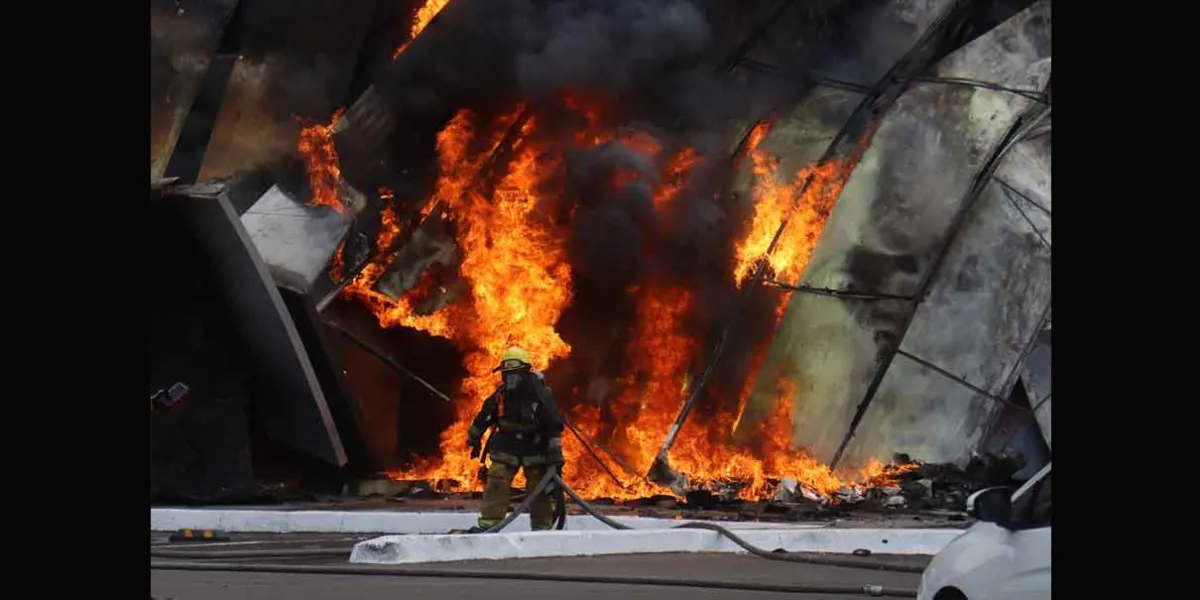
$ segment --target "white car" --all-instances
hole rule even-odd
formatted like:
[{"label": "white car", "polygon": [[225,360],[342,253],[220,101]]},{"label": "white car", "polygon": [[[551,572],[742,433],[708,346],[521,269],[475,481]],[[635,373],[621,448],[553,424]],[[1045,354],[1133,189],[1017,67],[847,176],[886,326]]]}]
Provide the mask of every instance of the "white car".
[{"label": "white car", "polygon": [[923,573],[917,600],[1049,600],[1051,596],[1051,466],[1048,464],[1010,495],[1011,488],[998,487],[979,490],[967,499],[967,510],[978,521],[936,555]]}]

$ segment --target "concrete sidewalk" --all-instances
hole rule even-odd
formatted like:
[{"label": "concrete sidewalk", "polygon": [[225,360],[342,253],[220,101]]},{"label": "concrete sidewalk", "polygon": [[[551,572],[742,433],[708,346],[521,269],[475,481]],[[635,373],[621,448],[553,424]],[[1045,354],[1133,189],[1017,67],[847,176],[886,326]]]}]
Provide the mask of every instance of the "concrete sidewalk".
[{"label": "concrete sidewalk", "polygon": [[[173,531],[181,529],[214,529],[229,533],[268,534],[371,534],[381,536],[358,542],[348,554],[350,562],[368,564],[409,564],[452,561],[666,553],[746,553],[743,549],[714,531],[676,528],[689,520],[617,516],[612,519],[634,529],[626,531],[614,530],[591,516],[569,516],[565,531],[530,532],[527,514],[520,517],[500,534],[447,534],[450,530],[465,529],[475,524],[477,512],[319,511],[220,509],[151,509],[151,531]],[[848,554],[865,549],[874,554],[913,555],[934,555],[963,531],[959,529],[840,527],[809,524],[742,522],[722,522],[718,524],[736,533],[750,544],[771,551]]]},{"label": "concrete sidewalk", "polygon": [[[364,564],[408,564],[455,561],[672,553],[724,553],[745,554],[745,550],[717,532],[691,529],[649,529],[624,531],[586,531],[504,532],[495,534],[401,535],[385,536],[357,543],[350,555],[350,562]],[[934,555],[962,532],[956,530],[934,529],[805,529],[746,529],[737,531],[737,535],[751,545],[771,551],[850,554],[857,550],[898,555]]]},{"label": "concrete sidewalk", "polygon": [[[348,511],[257,509],[191,509],[155,508],[150,511],[151,531],[173,531],[181,529],[213,529],[229,532],[260,533],[361,533],[388,534],[443,534],[456,529],[466,529],[476,524],[478,512],[426,512],[371,510]],[[613,520],[636,529],[666,529],[691,520],[614,516]],[[824,527],[816,524],[746,522],[721,522],[729,529],[787,529]],[[584,515],[570,515],[567,520],[567,529],[574,531],[594,531],[611,529],[593,517]],[[505,531],[530,531],[529,517],[525,514],[517,518]]]}]

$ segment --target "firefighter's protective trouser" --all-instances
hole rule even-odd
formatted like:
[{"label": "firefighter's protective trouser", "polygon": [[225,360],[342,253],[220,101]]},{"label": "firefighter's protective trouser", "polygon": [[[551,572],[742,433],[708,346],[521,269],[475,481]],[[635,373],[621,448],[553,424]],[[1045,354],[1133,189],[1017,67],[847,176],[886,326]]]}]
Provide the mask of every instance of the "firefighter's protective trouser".
[{"label": "firefighter's protective trouser", "polygon": [[[527,484],[527,491],[531,492],[546,473],[547,466],[543,461],[534,461],[542,464],[530,464],[527,460],[522,468],[520,463],[510,464],[496,460],[493,453],[493,460],[487,471],[487,478],[482,497],[480,516],[478,526],[485,529],[499,524],[506,516],[510,507],[510,487],[519,469],[523,468]],[[543,493],[530,504],[531,528],[536,531],[552,529],[553,523],[553,509],[550,494]]]}]

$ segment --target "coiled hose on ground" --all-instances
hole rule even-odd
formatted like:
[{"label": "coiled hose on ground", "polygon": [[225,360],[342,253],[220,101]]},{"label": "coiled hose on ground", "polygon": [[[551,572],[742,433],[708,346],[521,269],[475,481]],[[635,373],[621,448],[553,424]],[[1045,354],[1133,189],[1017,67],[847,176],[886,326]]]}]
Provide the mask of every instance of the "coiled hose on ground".
[{"label": "coiled hose on ground", "polygon": [[[497,579],[647,585],[793,593],[859,595],[916,598],[916,590],[891,588],[875,585],[849,586],[766,584],[620,576],[601,576],[549,573],[530,573],[499,571],[468,571],[379,567],[364,565],[309,565],[211,562],[211,559],[331,557],[345,555],[345,549],[250,550],[220,551],[186,551],[151,549],[151,558],[210,559],[203,561],[151,561],[151,570],[223,571],[277,573]],[[806,556],[769,551],[750,544],[729,530],[713,523],[692,522],[679,525],[675,529],[700,529],[713,531],[727,538],[751,554],[769,560],[869,570],[917,573],[924,571],[920,567],[882,562]],[[523,502],[500,523],[483,533],[498,533],[528,510],[533,501],[553,483],[559,499],[555,527],[560,530],[565,524],[565,508],[562,495],[568,495],[590,515],[610,527],[620,530],[633,529],[602,514],[564,483],[556,470],[550,469],[526,497]]]}]

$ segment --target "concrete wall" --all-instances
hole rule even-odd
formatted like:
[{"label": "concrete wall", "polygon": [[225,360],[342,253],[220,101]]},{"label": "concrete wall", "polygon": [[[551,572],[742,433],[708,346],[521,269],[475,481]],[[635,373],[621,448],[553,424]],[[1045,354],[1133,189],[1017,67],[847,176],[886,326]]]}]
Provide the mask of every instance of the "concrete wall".
[{"label": "concrete wall", "polygon": [[[974,179],[1012,123],[1034,101],[1008,92],[939,83],[914,84],[887,113],[867,153],[845,187],[803,279],[812,286],[899,295],[914,295],[949,234],[949,227]],[[1007,384],[1049,303],[1049,252],[994,183],[988,185],[945,262],[901,347],[994,394]],[[849,301],[795,294],[767,360],[785,366],[798,383],[796,443],[811,446],[820,460],[831,460],[888,347],[894,347],[911,303],[893,300]],[[844,458],[847,465],[901,451],[928,460],[963,460],[987,428],[995,403],[909,359],[898,357],[889,369]],[[1023,89],[1042,90],[1050,75],[1049,2],[1040,2],[945,58],[938,66],[936,76],[970,78]]]}]

